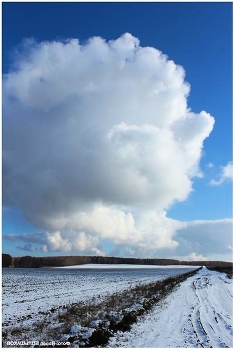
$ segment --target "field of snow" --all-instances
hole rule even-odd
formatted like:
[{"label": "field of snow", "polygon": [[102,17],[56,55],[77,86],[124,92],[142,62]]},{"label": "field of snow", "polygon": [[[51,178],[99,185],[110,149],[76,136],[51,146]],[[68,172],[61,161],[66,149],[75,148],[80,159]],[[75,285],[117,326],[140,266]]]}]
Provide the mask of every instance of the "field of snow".
[{"label": "field of snow", "polygon": [[[81,265],[76,265],[60,267],[56,267],[56,268],[63,269],[120,269],[156,269],[172,269],[174,268],[179,269],[179,265],[167,265],[169,266],[161,265],[145,265],[125,264],[83,264]],[[186,265],[180,265],[180,269],[181,269],[185,268],[189,270],[190,269],[198,268],[198,266]]]},{"label": "field of snow", "polygon": [[[2,315],[3,325],[2,330],[5,335],[4,341],[15,340],[18,326],[21,341],[23,335],[28,340],[28,332],[34,329],[35,322],[41,321],[43,325],[46,321],[50,323],[58,309],[66,305],[81,301],[99,301],[114,293],[128,289],[138,284],[146,284],[190,271],[196,269],[191,267],[146,267],[110,266],[101,266],[85,265],[71,268],[37,269],[19,269],[9,268],[3,269],[2,305]],[[133,324],[131,330],[127,332],[116,332],[109,340],[107,348],[115,348],[119,347],[130,348],[182,348],[213,347],[217,348],[232,347],[233,343],[232,332],[232,301],[233,297],[232,280],[225,274],[203,268],[193,276],[182,282],[178,287],[146,314],[139,316],[138,322]],[[73,326],[71,330],[76,333]]]},{"label": "field of snow", "polygon": [[192,348],[211,347],[220,348],[233,346],[232,329],[232,301],[233,297],[232,290],[232,281],[224,274],[216,272],[203,268],[194,276],[181,283],[180,287],[175,291],[168,295],[164,302],[156,306],[153,311],[145,316],[137,323],[133,325],[131,331],[123,333],[119,333],[114,337],[110,338],[110,341],[107,347],[144,348],[167,348],[188,347]]},{"label": "field of snow", "polygon": [[71,304],[79,301],[100,300],[113,293],[130,288],[138,284],[145,284],[171,276],[177,275],[191,270],[195,267],[186,267],[182,268],[162,267],[160,268],[156,266],[149,268],[145,267],[139,268],[135,265],[130,268],[118,265],[107,266],[98,266],[86,265],[71,268],[37,269],[15,268],[3,268],[2,283],[2,314],[3,330],[17,326],[24,327],[28,327],[34,322],[43,319],[43,313],[67,304]]}]

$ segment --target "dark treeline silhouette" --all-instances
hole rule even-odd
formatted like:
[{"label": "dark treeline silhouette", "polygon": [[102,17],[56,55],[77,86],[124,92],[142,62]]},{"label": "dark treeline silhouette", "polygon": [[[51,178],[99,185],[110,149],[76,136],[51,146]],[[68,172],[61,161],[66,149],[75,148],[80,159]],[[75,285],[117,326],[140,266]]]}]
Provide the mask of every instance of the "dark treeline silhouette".
[{"label": "dark treeline silhouette", "polygon": [[2,254],[2,267],[10,267],[12,263],[12,257],[8,254]]},{"label": "dark treeline silhouette", "polygon": [[216,261],[183,261],[172,259],[156,259],[126,258],[114,257],[92,256],[64,256],[42,257],[22,256],[24,257],[12,257],[7,254],[2,254],[2,267],[10,267],[8,266],[16,267],[38,268],[40,267],[57,267],[87,264],[121,264],[156,265],[187,265],[204,266],[208,267],[215,266],[219,267],[222,266],[230,266],[234,265],[230,262]]}]

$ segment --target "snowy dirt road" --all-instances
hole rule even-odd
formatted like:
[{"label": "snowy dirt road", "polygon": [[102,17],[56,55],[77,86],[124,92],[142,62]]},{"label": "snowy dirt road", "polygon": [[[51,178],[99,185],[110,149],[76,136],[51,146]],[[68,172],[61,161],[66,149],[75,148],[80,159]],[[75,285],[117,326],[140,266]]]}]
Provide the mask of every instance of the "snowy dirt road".
[{"label": "snowy dirt road", "polygon": [[115,337],[111,338],[107,347],[146,348],[191,347],[195,348],[200,347],[211,347],[220,348],[233,346],[232,335],[232,280],[228,278],[225,274],[220,273],[203,268],[194,276],[187,279],[160,304],[156,306],[152,312],[142,318],[138,323],[134,324],[130,332],[118,333]]}]

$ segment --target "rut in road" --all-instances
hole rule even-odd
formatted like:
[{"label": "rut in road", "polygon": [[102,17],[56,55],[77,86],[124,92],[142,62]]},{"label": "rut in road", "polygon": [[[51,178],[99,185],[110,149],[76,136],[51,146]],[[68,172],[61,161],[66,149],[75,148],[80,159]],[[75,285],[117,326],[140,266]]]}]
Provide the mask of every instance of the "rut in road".
[{"label": "rut in road", "polygon": [[232,320],[232,281],[224,274],[204,268],[194,276],[181,283],[181,285],[166,298],[163,304],[156,305],[155,309],[150,313],[141,319],[132,327],[131,331],[124,334],[118,334],[116,338],[110,340],[109,347],[126,347],[161,348],[180,347],[209,348],[213,347],[220,348],[232,347],[233,343]]}]

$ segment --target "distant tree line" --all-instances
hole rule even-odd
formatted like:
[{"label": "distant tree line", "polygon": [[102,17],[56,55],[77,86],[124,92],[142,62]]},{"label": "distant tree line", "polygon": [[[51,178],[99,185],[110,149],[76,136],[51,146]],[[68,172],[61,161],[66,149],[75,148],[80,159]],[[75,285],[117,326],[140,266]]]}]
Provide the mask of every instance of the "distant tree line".
[{"label": "distant tree line", "polygon": [[2,267],[10,267],[12,263],[12,257],[8,254],[2,254]]},{"label": "distant tree line", "polygon": [[2,254],[2,267],[23,267],[28,268],[51,267],[57,267],[87,264],[130,264],[153,265],[187,265],[204,266],[208,267],[215,266],[219,267],[222,266],[230,266],[234,265],[230,262],[216,261],[183,261],[172,259],[150,259],[128,258],[113,257],[93,256],[64,256],[42,257],[22,256],[24,257],[12,257],[8,254]]}]

